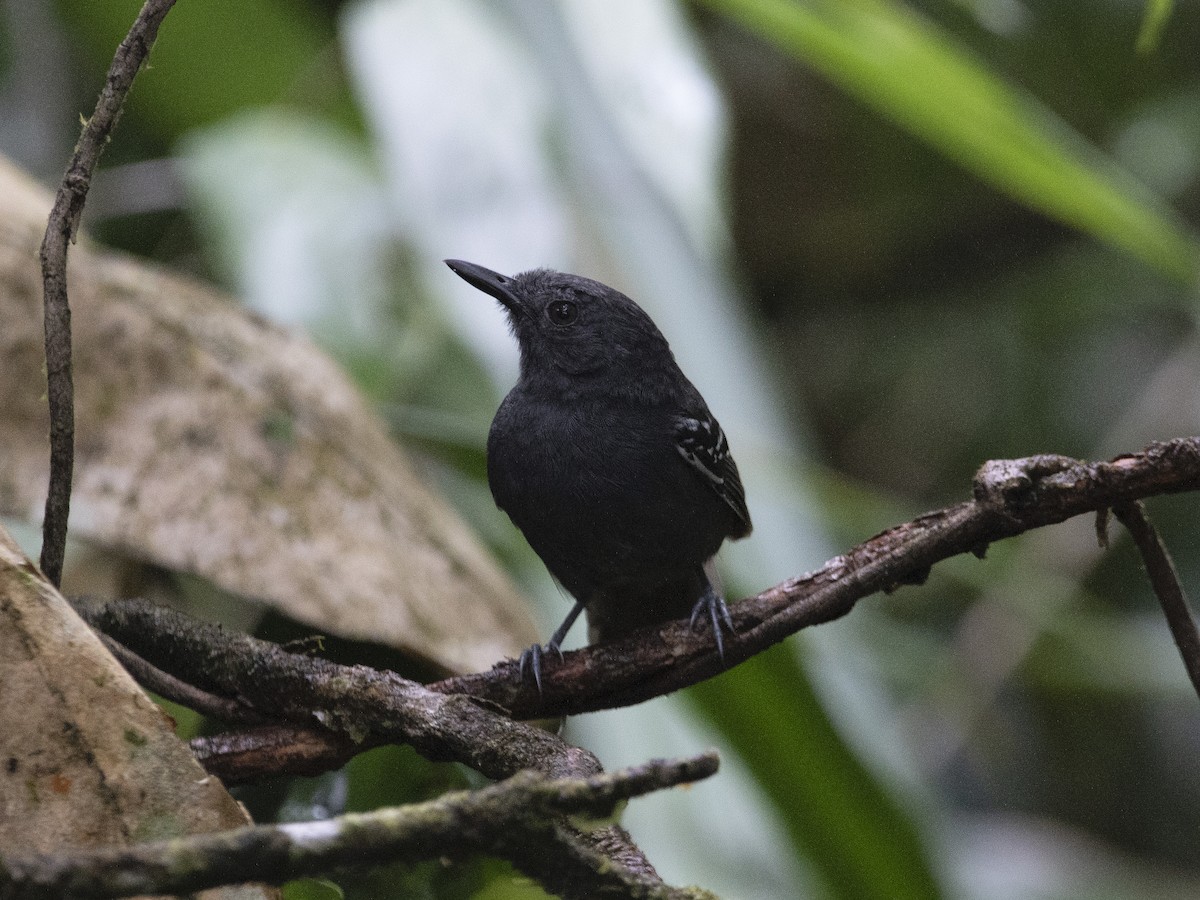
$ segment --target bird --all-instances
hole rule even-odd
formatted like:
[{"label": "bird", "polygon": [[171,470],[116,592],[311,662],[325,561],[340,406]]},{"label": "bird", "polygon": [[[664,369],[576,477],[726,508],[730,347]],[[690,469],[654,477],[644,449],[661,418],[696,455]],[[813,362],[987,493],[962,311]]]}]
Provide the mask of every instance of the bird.
[{"label": "bird", "polygon": [[559,584],[575,599],[573,608],[545,645],[533,645],[520,656],[518,671],[522,681],[530,669],[539,692],[542,688],[542,657],[549,651],[562,658],[561,643],[580,614],[587,611],[589,643],[608,642],[648,625],[690,616],[691,628],[710,622],[718,651],[724,659],[723,627],[733,634],[732,620],[713,573],[712,560],[725,540],[749,536],[752,525],[739,472],[722,429],[699,392],[680,369],[665,337],[639,304],[612,287],[582,276],[539,267],[510,277],[464,260],[446,259],[452,272],[501,303],[520,352],[519,377],[495,413],[487,441],[487,478],[496,505],[507,514]]}]

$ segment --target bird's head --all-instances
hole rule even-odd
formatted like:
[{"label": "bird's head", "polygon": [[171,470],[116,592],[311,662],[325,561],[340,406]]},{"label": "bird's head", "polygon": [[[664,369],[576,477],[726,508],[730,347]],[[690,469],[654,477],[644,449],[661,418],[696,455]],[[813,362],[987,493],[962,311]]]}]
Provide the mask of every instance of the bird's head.
[{"label": "bird's head", "polygon": [[635,378],[676,366],[666,341],[648,315],[632,300],[618,291],[592,279],[546,269],[535,269],[510,277],[472,263],[450,259],[445,263],[468,283],[497,299],[505,307],[511,328],[520,346],[522,381],[534,381],[582,383],[590,376],[619,371]]}]

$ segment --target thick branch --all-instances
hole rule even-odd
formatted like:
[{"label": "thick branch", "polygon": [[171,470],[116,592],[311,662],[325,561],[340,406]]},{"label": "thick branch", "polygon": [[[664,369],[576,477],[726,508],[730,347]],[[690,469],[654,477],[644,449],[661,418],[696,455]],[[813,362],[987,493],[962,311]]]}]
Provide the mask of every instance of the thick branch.
[{"label": "thick branch", "polygon": [[[831,561],[814,573],[789,580],[733,607],[738,636],[725,648],[728,663],[740,661],[799,629],[843,616],[862,596],[921,580],[933,562],[967,551],[982,555],[990,542],[1091,511],[1104,510],[1140,497],[1200,489],[1200,438],[1180,438],[1107,463],[1085,464],[1054,455],[987,463],[977,475],[974,500],[892,528]],[[244,700],[248,684],[261,711],[299,724],[281,731],[275,727],[207,741],[197,749],[211,772],[237,781],[283,771],[293,762],[309,772],[338,767],[354,754],[356,742],[329,733],[318,722],[338,728],[340,720],[323,712],[328,703],[345,714],[355,710],[344,732],[370,741],[408,739],[405,728],[397,728],[391,704],[402,704],[414,685],[396,678],[397,692],[388,702],[342,701],[330,694],[309,709],[301,692],[286,714],[273,695],[279,686],[259,682],[259,662],[253,653],[243,662],[220,648],[231,642],[250,640],[217,632],[218,646],[210,648],[208,632],[192,631],[179,616],[165,629],[153,608],[128,602],[112,606],[93,622],[157,664],[220,694]],[[542,699],[532,687],[520,683],[513,662],[501,663],[488,672],[451,679],[429,686],[433,692],[470,694],[524,717],[561,714],[629,704],[694,683],[722,669],[708,633],[694,634],[684,621],[642,631],[624,641],[567,653],[564,662],[551,665]],[[296,669],[292,677],[307,685],[333,678],[342,667],[285,654]],[[511,751],[481,770],[500,776],[531,764],[529,755],[515,754]],[[356,668],[354,677],[376,694],[387,692],[393,676]],[[298,761],[280,748],[292,738],[304,741]],[[435,746],[435,758],[458,758],[479,768],[471,759]],[[305,668],[310,663],[328,673],[311,682]],[[427,694],[418,694],[418,705],[432,703]],[[214,657],[229,656],[218,666]]]},{"label": "thick branch", "polygon": [[316,775],[339,768],[355,756],[378,745],[380,741],[369,738],[359,742],[320,727],[287,724],[265,726],[245,731],[198,737],[189,742],[192,752],[205,770],[221,779],[228,786],[252,782],[261,778],[282,773],[293,775]]},{"label": "thick branch", "polygon": [[[144,602],[126,599],[93,610],[80,603],[80,615],[138,655],[188,681],[207,694],[229,698],[272,719],[334,734],[333,740],[318,734],[306,735],[305,772],[338,766],[354,753],[383,742],[407,742],[429,759],[461,762],[492,778],[504,778],[524,769],[534,769],[550,777],[590,777],[601,773],[600,763],[590,752],[568,745],[558,737],[485,708],[466,697],[436,693],[394,674],[359,666],[346,666],[288,651],[276,645],[192,621],[179,614]],[[611,863],[648,890],[663,884],[645,856],[620,829],[614,827],[578,837],[581,844],[607,857]],[[244,777],[250,768],[283,764],[294,761],[279,749],[279,732],[261,731],[242,736],[234,747],[228,740],[219,748],[221,761],[237,766]]]},{"label": "thick branch", "polygon": [[119,45],[92,117],[87,121],[56,196],[40,251],[44,292],[44,321],[51,450],[50,475],[43,525],[43,544],[40,562],[42,570],[56,587],[61,584],[74,458],[74,402],[70,314],[66,278],[68,248],[75,235],[96,164],[121,113],[126,96],[157,35],[160,24],[176,0],[147,0],[125,39]]},{"label": "thick branch", "polygon": [[432,690],[469,694],[496,704],[518,717],[572,714],[629,705],[697,683],[756,654],[801,629],[844,616],[861,598],[909,583],[920,583],[934,563],[968,551],[982,556],[990,543],[1041,527],[1145,497],[1200,489],[1200,438],[1188,437],[1150,445],[1146,450],[1107,462],[1085,463],[1056,455],[986,463],[976,476],[973,501],[931,513],[877,535],[807,575],[796,577],[730,607],[737,636],[726,640],[724,661],[718,656],[709,631],[694,633],[684,620],[641,631],[622,641],[565,653],[564,661],[550,660],[542,692],[519,678],[515,662],[503,662],[487,672],[453,678],[429,686]]},{"label": "thick branch", "polygon": [[348,666],[288,651],[274,644],[189,619],[178,613],[138,600],[123,600],[79,611],[90,623],[137,654],[208,693],[232,699],[277,721],[320,727],[362,742],[366,739],[409,743],[429,759],[461,762],[496,780],[530,767],[552,777],[591,776],[602,770],[594,755],[569,746],[558,737],[485,708],[467,698],[434,692],[397,674],[361,666]]},{"label": "thick branch", "polygon": [[1146,515],[1141,502],[1116,505],[1113,512],[1129,531],[1143,559],[1153,590],[1158,598],[1194,689],[1200,696],[1200,633],[1189,609],[1185,595],[1170,555]]},{"label": "thick branch", "polygon": [[620,772],[586,778],[555,779],[528,771],[478,791],[450,793],[430,802],[317,822],[254,827],[115,850],[7,859],[0,863],[0,898],[101,898],[151,894],[178,894],[244,881],[248,872],[257,880],[276,884],[299,876],[326,873],[338,868],[488,853],[507,858],[521,870],[561,896],[684,897],[695,895],[661,885],[647,885],[580,840],[578,835],[559,824],[566,815],[609,817],[619,802],[660,789],[706,778],[718,770],[715,752],[687,760],[656,761]]}]

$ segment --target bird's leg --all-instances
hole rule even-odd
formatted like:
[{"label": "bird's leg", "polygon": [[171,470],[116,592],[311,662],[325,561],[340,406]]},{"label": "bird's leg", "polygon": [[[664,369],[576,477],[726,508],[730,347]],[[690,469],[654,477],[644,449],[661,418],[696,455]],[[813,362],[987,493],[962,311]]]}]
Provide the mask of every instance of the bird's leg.
[{"label": "bird's leg", "polygon": [[544,645],[533,645],[525,650],[518,659],[519,676],[523,681],[527,669],[531,670],[539,693],[542,694],[541,667],[541,658],[544,651],[552,651],[558,654],[560,662],[563,658],[560,645],[578,617],[585,608],[585,601],[577,600],[565,619],[555,631],[548,642]]},{"label": "bird's leg", "polygon": [[711,623],[719,657],[724,661],[724,654],[722,628],[728,629],[730,634],[735,633],[732,619],[724,599],[714,586],[704,566],[699,569],[703,590],[700,598],[693,607],[689,623],[694,630],[707,618]]}]

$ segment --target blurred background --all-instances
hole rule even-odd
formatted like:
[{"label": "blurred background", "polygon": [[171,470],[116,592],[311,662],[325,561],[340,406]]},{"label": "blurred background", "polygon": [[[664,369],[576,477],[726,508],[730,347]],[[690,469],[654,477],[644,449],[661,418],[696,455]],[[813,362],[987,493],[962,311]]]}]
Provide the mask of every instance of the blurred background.
[{"label": "blurred background", "polygon": [[[391,429],[521,582],[547,635],[569,607],[486,490],[483,448],[492,412],[516,376],[516,352],[497,306],[444,269],[443,257],[460,257],[511,273],[543,264],[596,277],[632,295],[652,314],[724,426],[744,475],[756,533],[722,553],[728,594],[742,597],[806,570],[885,527],[968,497],[973,472],[985,459],[1049,452],[1096,459],[1200,430],[1200,353],[1195,334],[1200,158],[1200,5],[1159,0],[702,0],[207,0],[183,0],[168,18],[96,178],[83,223],[101,242],[222,285],[266,317],[307,331],[353,375]],[[690,790],[633,802],[624,821],[669,882],[701,884],[729,897],[1184,898],[1200,893],[1200,708],[1125,535],[1101,552],[1090,521],[1074,521],[938,567],[927,584],[865,601],[847,618],[799,636],[714,681],[640,707],[570,720],[565,736],[596,751],[609,767],[719,747],[722,775]],[[138,0],[0,1],[0,152],[55,185]],[[376,751],[323,778],[282,781],[242,793],[258,818],[308,818],[428,796],[472,776],[397,749]],[[291,897],[539,897],[538,889],[493,861],[403,869],[289,886]],[[1200,582],[1200,522],[1192,495],[1149,504],[1189,588]]]}]

